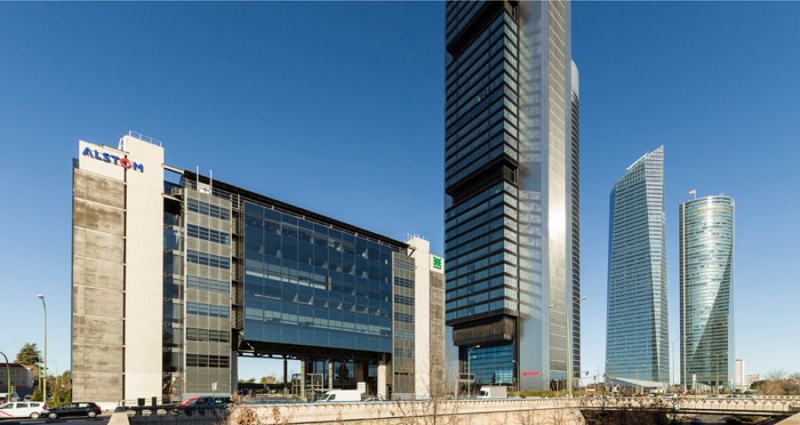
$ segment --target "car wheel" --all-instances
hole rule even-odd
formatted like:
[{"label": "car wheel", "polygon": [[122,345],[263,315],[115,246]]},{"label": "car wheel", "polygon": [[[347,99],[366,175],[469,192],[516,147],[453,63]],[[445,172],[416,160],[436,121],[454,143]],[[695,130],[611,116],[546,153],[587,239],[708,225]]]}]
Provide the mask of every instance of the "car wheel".
[{"label": "car wheel", "polygon": [[97,416],[97,413],[94,411],[89,411],[87,415],[89,418],[93,418]]},{"label": "car wheel", "polygon": [[40,416],[40,414],[36,412],[32,413],[31,412],[30,418],[33,419],[38,419]]},{"label": "car wheel", "polygon": [[57,419],[58,415],[55,413],[49,413],[48,416],[49,419]]}]

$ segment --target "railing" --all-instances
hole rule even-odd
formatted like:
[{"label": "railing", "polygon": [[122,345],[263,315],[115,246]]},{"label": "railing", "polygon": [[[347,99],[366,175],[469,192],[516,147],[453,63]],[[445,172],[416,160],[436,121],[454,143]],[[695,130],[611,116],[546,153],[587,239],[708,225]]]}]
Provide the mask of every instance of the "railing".
[{"label": "railing", "polygon": [[128,135],[129,136],[133,137],[138,139],[158,146],[163,147],[163,145],[161,141],[157,139],[153,138],[131,130],[129,130]]}]

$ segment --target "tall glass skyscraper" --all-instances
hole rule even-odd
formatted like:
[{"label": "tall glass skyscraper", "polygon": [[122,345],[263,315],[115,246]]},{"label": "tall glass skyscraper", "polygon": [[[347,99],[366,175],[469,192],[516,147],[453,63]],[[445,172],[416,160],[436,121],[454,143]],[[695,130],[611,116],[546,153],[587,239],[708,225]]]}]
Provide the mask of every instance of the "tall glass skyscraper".
[{"label": "tall glass skyscraper", "polygon": [[625,175],[617,181],[611,194],[610,258],[608,292],[608,310],[606,356],[607,361],[606,372],[608,378],[634,379],[665,383],[669,382],[669,350],[666,271],[663,154],[663,146],[652,152],[647,153],[627,168]]},{"label": "tall glass skyscraper", "polygon": [[733,339],[733,316],[734,212],[734,200],[727,196],[710,196],[681,203],[679,210],[680,293],[681,355],[682,384],[691,385],[693,381],[711,386],[728,384],[732,376],[734,364]]},{"label": "tall glass skyscraper", "polygon": [[577,94],[571,62],[570,2],[451,1],[446,4],[446,35],[445,187],[446,195],[445,250],[448,261],[446,321],[453,329],[454,344],[459,347],[460,371],[476,374],[476,383],[510,384],[519,378],[522,389],[564,389],[570,369],[570,360],[578,328],[579,279],[576,273],[578,203],[577,198],[578,141],[577,136]]}]

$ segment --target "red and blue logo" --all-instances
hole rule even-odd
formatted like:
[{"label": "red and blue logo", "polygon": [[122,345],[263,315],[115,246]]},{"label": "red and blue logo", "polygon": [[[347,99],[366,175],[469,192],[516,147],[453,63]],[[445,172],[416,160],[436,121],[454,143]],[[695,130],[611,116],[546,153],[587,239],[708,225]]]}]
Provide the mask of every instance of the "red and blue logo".
[{"label": "red and blue logo", "polygon": [[111,163],[111,162],[124,168],[136,171],[143,172],[144,168],[143,164],[129,160],[128,158],[118,156],[92,149],[87,147],[83,150],[82,154],[104,162]]}]

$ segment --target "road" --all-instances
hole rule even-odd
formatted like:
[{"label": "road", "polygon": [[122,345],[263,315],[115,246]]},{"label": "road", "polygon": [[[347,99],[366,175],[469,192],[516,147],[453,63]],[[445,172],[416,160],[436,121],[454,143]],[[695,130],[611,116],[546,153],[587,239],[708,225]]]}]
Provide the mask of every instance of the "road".
[{"label": "road", "polygon": [[45,419],[16,419],[0,420],[0,425],[47,425],[51,424],[66,425],[107,425],[111,416],[102,416],[92,419],[83,417],[73,418],[61,418],[53,420]]}]

